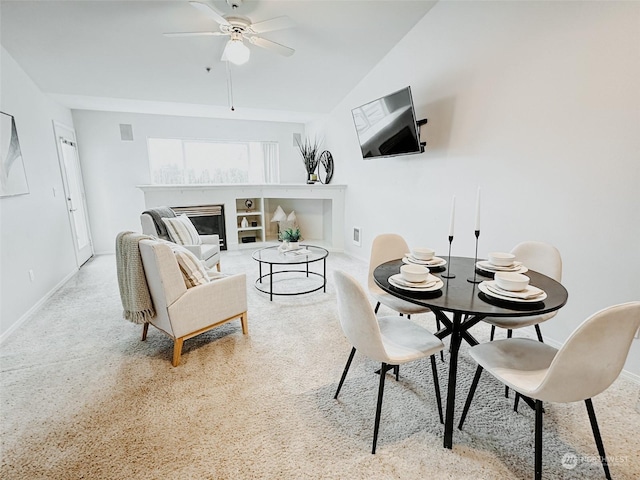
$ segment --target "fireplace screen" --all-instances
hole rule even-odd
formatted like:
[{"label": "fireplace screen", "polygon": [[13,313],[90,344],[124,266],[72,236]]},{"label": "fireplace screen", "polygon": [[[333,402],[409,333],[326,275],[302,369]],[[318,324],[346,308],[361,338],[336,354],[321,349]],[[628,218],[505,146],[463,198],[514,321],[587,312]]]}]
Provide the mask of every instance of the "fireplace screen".
[{"label": "fireplace screen", "polygon": [[177,207],[171,207],[176,215],[185,214],[192,222],[200,235],[208,235],[217,234],[220,238],[220,250],[227,250],[227,245],[225,229],[224,205],[205,205],[203,206]]}]

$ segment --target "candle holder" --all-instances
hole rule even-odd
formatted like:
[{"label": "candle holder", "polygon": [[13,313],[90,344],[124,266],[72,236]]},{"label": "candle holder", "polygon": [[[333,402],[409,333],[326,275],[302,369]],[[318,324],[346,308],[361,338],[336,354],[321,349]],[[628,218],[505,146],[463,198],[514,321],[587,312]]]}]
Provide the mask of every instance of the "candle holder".
[{"label": "candle holder", "polygon": [[456,275],[449,272],[451,262],[450,259],[451,250],[451,246],[453,239],[453,235],[448,236],[449,242],[449,247],[448,256],[447,269],[446,274],[442,274],[441,277],[449,279],[457,277],[456,276]]},{"label": "candle holder", "polygon": [[467,281],[471,283],[477,284],[482,282],[484,280],[480,279],[477,279],[476,264],[477,264],[478,252],[478,241],[480,233],[480,230],[475,230],[476,243],[475,250],[474,270],[474,274],[473,277],[471,277],[467,278]]}]

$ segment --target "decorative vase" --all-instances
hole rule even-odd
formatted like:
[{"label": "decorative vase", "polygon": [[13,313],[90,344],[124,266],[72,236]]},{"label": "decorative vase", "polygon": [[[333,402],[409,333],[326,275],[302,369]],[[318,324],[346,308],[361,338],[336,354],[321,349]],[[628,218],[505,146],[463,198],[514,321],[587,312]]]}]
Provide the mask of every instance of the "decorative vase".
[{"label": "decorative vase", "polygon": [[246,217],[243,217],[241,223],[241,227],[243,228],[247,228],[249,225],[248,221]]}]

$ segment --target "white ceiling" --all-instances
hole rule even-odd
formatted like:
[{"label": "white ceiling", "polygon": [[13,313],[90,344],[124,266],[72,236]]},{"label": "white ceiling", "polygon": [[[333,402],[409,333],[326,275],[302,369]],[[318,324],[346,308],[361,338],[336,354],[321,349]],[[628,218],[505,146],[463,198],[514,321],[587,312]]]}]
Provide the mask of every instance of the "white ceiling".
[{"label": "white ceiling", "polygon": [[[164,37],[162,32],[217,31],[219,25],[184,1],[8,1],[2,0],[0,15],[0,40],[3,46],[42,90],[71,108],[268,119],[291,121],[306,121],[315,115],[329,112],[428,11],[436,2],[429,0],[371,0],[365,1],[341,0],[247,0],[232,14],[247,16],[255,23],[283,15],[289,16],[295,24],[293,28],[265,33],[263,37],[296,49],[294,56],[284,57],[252,45],[248,64],[232,67],[233,95],[236,110],[232,115],[229,108],[226,66],[220,59],[226,37],[213,36],[177,38]],[[231,14],[231,9],[224,0],[202,0],[224,14]]]}]

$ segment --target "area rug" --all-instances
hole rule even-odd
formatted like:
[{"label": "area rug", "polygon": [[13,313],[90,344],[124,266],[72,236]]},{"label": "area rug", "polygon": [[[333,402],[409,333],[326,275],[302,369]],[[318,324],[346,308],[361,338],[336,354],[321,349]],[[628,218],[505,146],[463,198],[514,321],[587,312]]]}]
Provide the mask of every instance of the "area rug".
[{"label": "area rug", "polygon": [[[344,269],[365,284],[368,265],[343,254],[329,254],[327,292],[270,298],[253,287],[259,270],[249,251],[223,252],[223,272],[246,273],[249,310],[249,335],[243,335],[237,320],[185,342],[180,367],[171,367],[172,340],[152,327],[145,342],[141,341],[142,327],[123,320],[113,255],[95,256],[0,347],[2,479],[423,479],[521,479],[533,477],[534,412],[521,404],[518,414],[513,411],[513,395],[505,399],[503,386],[484,374],[462,432],[455,428],[452,451],[442,448],[443,425],[439,423],[429,361],[401,366],[399,382],[388,374],[376,455],[370,454],[378,383],[377,365],[357,353],[338,400],[332,399],[350,350],[339,326],[331,271]],[[543,451],[544,479],[604,479],[584,404],[546,404]],[[635,411],[639,387],[623,378],[593,400],[614,479],[640,479],[640,415]],[[459,360],[456,422],[460,414],[475,368],[463,343]],[[448,355],[445,351],[445,362],[437,361],[439,379],[445,399]],[[434,316],[427,314],[412,317],[413,321],[435,332]],[[477,324],[471,331],[481,341],[488,341],[489,327]],[[395,315],[383,307],[378,314]]]}]

